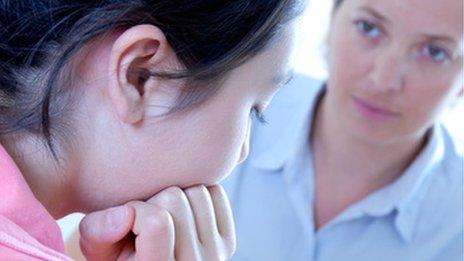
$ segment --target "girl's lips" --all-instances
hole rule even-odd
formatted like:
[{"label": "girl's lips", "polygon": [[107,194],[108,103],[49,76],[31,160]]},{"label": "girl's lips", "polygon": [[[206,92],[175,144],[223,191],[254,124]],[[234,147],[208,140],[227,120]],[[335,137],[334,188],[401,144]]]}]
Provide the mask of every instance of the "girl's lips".
[{"label": "girl's lips", "polygon": [[355,106],[360,113],[360,114],[369,119],[377,121],[382,121],[397,117],[399,116],[399,113],[377,106],[369,102],[356,97],[353,97],[353,99]]}]

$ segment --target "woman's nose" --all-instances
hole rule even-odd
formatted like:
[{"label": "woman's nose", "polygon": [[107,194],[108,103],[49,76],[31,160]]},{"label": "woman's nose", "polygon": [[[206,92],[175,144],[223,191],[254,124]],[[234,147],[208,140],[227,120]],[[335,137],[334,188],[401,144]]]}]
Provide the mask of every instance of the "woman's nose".
[{"label": "woman's nose", "polygon": [[381,91],[387,92],[394,91],[398,91],[402,89],[404,80],[404,77],[407,65],[407,61],[403,57],[401,49],[394,47],[384,49],[376,56],[370,73],[370,77],[374,85],[374,87]]}]

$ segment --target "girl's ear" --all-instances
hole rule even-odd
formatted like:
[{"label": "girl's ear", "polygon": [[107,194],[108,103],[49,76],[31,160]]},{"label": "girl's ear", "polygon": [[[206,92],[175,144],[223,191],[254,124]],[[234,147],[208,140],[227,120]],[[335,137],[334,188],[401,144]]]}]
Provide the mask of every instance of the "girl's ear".
[{"label": "girl's ear", "polygon": [[146,97],[147,93],[153,94],[159,89],[160,83],[159,79],[152,79],[147,72],[163,68],[168,59],[173,51],[170,47],[164,34],[158,27],[151,25],[137,25],[126,30],[116,39],[113,45],[110,56],[108,75],[109,82],[108,84],[110,100],[117,113],[118,118],[123,122],[129,124],[135,124],[142,120],[144,116],[146,107]]}]

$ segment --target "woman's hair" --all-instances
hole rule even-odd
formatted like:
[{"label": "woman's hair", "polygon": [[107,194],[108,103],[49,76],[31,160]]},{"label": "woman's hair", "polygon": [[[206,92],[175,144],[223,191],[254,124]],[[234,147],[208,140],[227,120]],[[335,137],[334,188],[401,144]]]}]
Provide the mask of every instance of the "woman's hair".
[{"label": "woman's hair", "polygon": [[265,48],[284,25],[300,13],[304,5],[298,0],[251,0],[229,1],[195,0],[15,0],[0,0],[0,135],[15,132],[21,130],[42,135],[52,152],[57,125],[65,125],[63,114],[72,109],[68,102],[69,90],[73,82],[73,63],[76,63],[76,53],[92,40],[109,32],[134,26],[140,24],[151,24],[161,28],[183,67],[182,71],[162,72],[134,72],[150,77],[158,77],[162,79],[185,79],[186,84],[174,109],[184,109],[203,102],[221,87],[214,83],[223,78],[231,70],[242,64]]}]

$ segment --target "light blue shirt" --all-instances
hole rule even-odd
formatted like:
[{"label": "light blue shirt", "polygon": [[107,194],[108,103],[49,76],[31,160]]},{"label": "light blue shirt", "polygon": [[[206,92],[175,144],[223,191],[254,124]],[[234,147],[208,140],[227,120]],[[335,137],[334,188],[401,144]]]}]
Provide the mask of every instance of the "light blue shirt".
[{"label": "light blue shirt", "polygon": [[268,125],[256,125],[252,132],[249,157],[223,184],[231,200],[237,231],[237,250],[233,260],[271,261],[276,260],[288,261],[309,260],[322,261],[353,260],[360,261],[407,260],[416,261],[429,260],[446,261],[463,260],[463,209],[464,143],[457,142],[441,124],[436,124],[433,128],[427,145],[400,178],[348,208],[319,230],[315,231],[313,218],[314,190],[314,171],[309,143],[309,134],[314,108],[322,89],[322,83],[300,76],[278,93],[266,113]]}]

